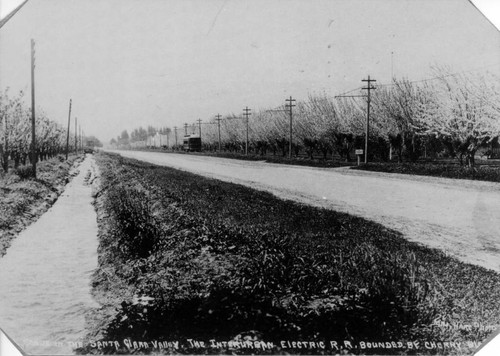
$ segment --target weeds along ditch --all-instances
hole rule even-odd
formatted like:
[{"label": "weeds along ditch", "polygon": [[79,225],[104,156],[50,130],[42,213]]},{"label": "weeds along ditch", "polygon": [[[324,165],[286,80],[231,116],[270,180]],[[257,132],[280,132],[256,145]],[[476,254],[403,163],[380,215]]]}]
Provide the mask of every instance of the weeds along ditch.
[{"label": "weeds along ditch", "polygon": [[[449,342],[482,341],[492,330],[481,326],[497,324],[500,317],[500,274],[479,267],[462,263],[438,251],[407,241],[398,233],[375,223],[345,214],[282,200],[268,193],[168,168],[123,158],[119,155],[99,153],[96,158],[101,174],[101,186],[96,198],[99,229],[99,266],[93,276],[93,294],[105,307],[89,318],[89,340],[177,340],[198,339],[237,340],[248,338],[267,341],[292,340],[412,341]],[[185,343],[174,352],[195,353],[210,353],[209,349],[196,349]],[[475,325],[471,328],[451,327],[454,325]],[[419,353],[434,353],[438,351],[420,349]],[[275,354],[284,350],[277,349],[266,351]],[[251,353],[266,353],[263,349]],[[398,351],[384,350],[384,354]]]},{"label": "weeds along ditch", "polygon": [[21,166],[16,169],[12,169],[7,173],[0,173],[0,257],[4,255],[12,240],[18,233],[44,213],[57,199],[64,189],[67,182],[70,169],[73,167],[74,163],[79,161],[84,157],[75,155],[70,155],[67,162],[63,156],[60,156],[37,163],[37,179],[33,178],[31,165]]}]

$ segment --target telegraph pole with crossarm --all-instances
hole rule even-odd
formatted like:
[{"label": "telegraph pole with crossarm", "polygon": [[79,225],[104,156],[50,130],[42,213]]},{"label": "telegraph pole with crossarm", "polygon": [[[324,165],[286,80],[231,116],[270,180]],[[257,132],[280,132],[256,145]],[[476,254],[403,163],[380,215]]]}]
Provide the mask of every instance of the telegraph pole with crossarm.
[{"label": "telegraph pole with crossarm", "polygon": [[246,140],[245,151],[245,155],[248,155],[248,150],[249,132],[249,116],[251,115],[250,111],[252,110],[247,107],[244,110],[243,108],[244,113],[243,114],[246,118]]},{"label": "telegraph pole with crossarm", "polygon": [[72,99],[70,99],[69,105],[68,122],[67,132],[66,149],[66,160],[68,160],[69,145],[70,127],[71,110],[72,104]]},{"label": "telegraph pole with crossarm", "polygon": [[75,140],[75,154],[78,154],[78,143],[77,130],[78,124],[77,117],[75,117],[75,136],[74,134]]},{"label": "telegraph pole with crossarm", "polygon": [[289,149],[289,157],[291,160],[292,156],[292,145],[293,129],[292,110],[292,108],[296,106],[297,105],[293,104],[296,100],[292,98],[292,96],[289,97],[291,98],[284,100],[287,102],[289,102],[285,105],[288,109],[289,107],[290,125],[290,130]]},{"label": "telegraph pole with crossarm", "polygon": [[202,120],[200,119],[197,120],[197,121],[199,125],[199,134],[201,140],[201,124]]},{"label": "telegraph pole with crossarm", "polygon": [[35,41],[31,38],[31,95],[32,129],[32,164],[33,176],[36,180],[36,167],[37,159],[36,138],[36,131],[35,126],[36,128],[35,105]]},{"label": "telegraph pole with crossarm", "polygon": [[376,89],[375,87],[371,85],[372,82],[376,82],[376,80],[370,78],[369,74],[367,79],[363,79],[362,82],[367,82],[367,86],[362,88],[363,90],[367,90],[367,117],[366,122],[365,143],[365,153],[364,157],[365,165],[368,161],[368,149],[369,133],[370,111],[370,91]]},{"label": "telegraph pole with crossarm", "polygon": [[218,124],[218,146],[219,154],[221,151],[221,140],[220,127],[221,115],[219,114],[216,115],[216,120]]}]

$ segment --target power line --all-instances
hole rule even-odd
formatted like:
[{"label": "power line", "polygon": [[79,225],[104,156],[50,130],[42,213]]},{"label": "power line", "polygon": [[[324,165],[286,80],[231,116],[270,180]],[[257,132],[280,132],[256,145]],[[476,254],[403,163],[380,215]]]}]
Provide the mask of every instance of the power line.
[{"label": "power line", "polygon": [[[418,79],[420,80],[407,81],[407,83],[411,84],[424,82],[436,80],[446,78],[452,76],[457,76],[462,74],[467,73],[475,72],[483,70],[487,68],[498,66],[500,65],[500,63],[495,63],[497,64],[493,64],[485,66],[480,67],[476,69],[466,70],[442,75],[438,75],[430,78]],[[398,84],[396,83],[388,83],[386,84],[378,84],[378,87],[387,86],[393,86]]]},{"label": "power line", "polygon": [[348,94],[349,94],[355,91],[362,89],[362,87],[358,87],[354,89],[337,95],[334,97],[349,97],[345,95]]},{"label": "power line", "polygon": [[[433,77],[415,80],[411,81],[407,81],[407,83],[411,84],[424,82],[436,80],[441,79],[452,76],[456,76],[465,73],[475,72],[483,70],[487,68],[495,67],[500,66],[500,62],[498,63],[492,64],[474,69],[461,71],[447,74],[443,75],[438,75]],[[349,96],[345,95],[356,91],[362,89],[362,87],[357,87],[357,88],[335,95],[334,97],[362,97],[360,96]],[[377,87],[386,87],[398,85],[394,81],[393,83],[377,84]]]}]

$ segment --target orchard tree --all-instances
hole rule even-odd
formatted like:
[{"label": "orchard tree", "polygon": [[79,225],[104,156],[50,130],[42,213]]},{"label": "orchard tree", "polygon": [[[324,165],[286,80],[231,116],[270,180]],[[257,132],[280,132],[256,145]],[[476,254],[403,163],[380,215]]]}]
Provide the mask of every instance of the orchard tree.
[{"label": "orchard tree", "polygon": [[474,156],[479,148],[487,146],[496,137],[500,134],[500,91],[497,85],[498,79],[489,74],[488,78],[482,75],[451,74],[441,69],[439,73],[439,82],[434,86],[440,105],[434,108],[434,113],[426,117],[426,123],[429,131],[438,135],[447,146],[452,154],[458,158],[461,164],[466,164],[470,167],[474,167],[475,163]]},{"label": "orchard tree", "polygon": [[[9,94],[7,89],[5,92],[0,94],[0,117],[1,121],[0,130],[1,141],[0,148],[0,154],[2,161],[2,167],[4,171],[8,171],[8,160],[13,159],[15,169],[21,164],[25,164],[31,149],[31,110],[24,104],[22,91],[12,98]],[[38,157],[42,160],[51,157],[60,152],[63,146],[63,136],[65,139],[65,130],[58,124],[51,120],[44,114],[42,110],[38,109],[36,120],[36,134]]]},{"label": "orchard tree", "polygon": [[356,137],[364,136],[366,120],[366,113],[359,107],[359,103],[351,98],[344,98],[336,101],[336,105],[338,113],[339,124],[338,125],[338,130],[335,134],[335,147],[341,158],[345,158],[346,162],[351,160],[350,153],[355,148]]},{"label": "orchard tree", "polygon": [[317,151],[323,154],[323,158],[326,159],[327,154],[334,151],[335,133],[339,131],[339,123],[337,111],[334,101],[325,94],[321,95],[310,95],[306,101],[297,103],[298,113],[299,118],[294,126],[296,127],[297,136],[302,142],[311,160],[314,152]]},{"label": "orchard tree", "polygon": [[130,138],[129,140],[129,135],[127,130],[123,130],[121,134],[117,139],[119,147],[120,146],[128,146],[129,144]]},{"label": "orchard tree", "polygon": [[395,80],[390,87],[378,87],[373,96],[373,109],[374,115],[377,119],[380,135],[387,137],[392,149],[396,151],[398,157],[398,161],[401,162],[404,156],[413,161],[417,159],[421,154],[422,139],[424,140],[428,133],[427,119],[430,114],[434,114],[434,109],[433,93],[428,86],[420,86],[410,82],[408,79]]}]

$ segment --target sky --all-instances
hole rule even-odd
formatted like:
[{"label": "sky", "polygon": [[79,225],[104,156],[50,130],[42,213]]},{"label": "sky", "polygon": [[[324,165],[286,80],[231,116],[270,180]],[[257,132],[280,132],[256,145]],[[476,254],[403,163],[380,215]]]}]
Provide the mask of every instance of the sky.
[{"label": "sky", "polygon": [[[139,126],[171,127],[194,123],[198,118],[208,122],[217,114],[240,114],[246,105],[255,110],[282,105],[289,96],[302,100],[315,93],[325,93],[331,96],[360,87],[369,74],[379,84],[390,82],[392,76],[419,80],[434,76],[431,66],[445,66],[455,72],[467,71],[500,73],[500,0],[475,0],[474,4],[485,13],[485,17],[467,0],[102,0],[29,0],[27,4],[0,29],[0,90],[25,91],[29,103],[30,79],[30,38],[36,40],[36,104],[52,119],[66,125],[70,97],[73,101],[72,118],[77,117],[85,132],[107,142],[125,129],[131,130]],[[1,0],[0,12],[2,17],[21,1]]]}]

